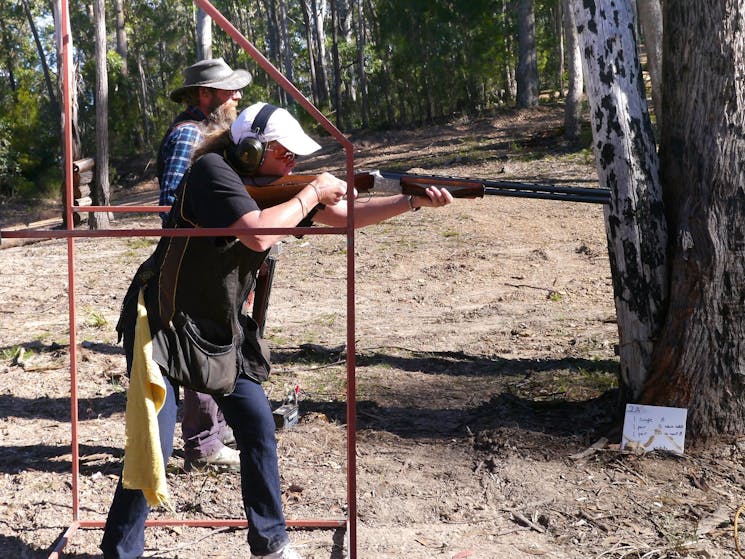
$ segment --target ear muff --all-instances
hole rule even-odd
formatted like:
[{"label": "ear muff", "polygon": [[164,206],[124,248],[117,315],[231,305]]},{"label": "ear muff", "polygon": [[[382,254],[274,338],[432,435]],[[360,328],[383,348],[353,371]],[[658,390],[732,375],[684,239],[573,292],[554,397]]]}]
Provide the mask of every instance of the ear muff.
[{"label": "ear muff", "polygon": [[249,175],[255,174],[258,169],[262,164],[264,160],[266,152],[266,144],[257,139],[262,135],[270,117],[279,107],[266,103],[259,111],[253,121],[252,126],[252,132],[257,136],[244,138],[236,145],[231,144],[230,148],[227,152],[230,162],[239,173]]},{"label": "ear muff", "polygon": [[252,175],[256,172],[263,162],[265,154],[264,144],[254,137],[249,137],[242,140],[237,146],[231,143],[228,153],[230,162],[237,171],[241,174]]}]

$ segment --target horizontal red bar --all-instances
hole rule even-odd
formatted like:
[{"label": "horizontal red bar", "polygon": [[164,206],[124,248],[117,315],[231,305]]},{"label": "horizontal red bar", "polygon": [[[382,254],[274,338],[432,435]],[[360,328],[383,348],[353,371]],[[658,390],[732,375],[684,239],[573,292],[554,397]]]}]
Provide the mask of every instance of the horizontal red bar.
[{"label": "horizontal red bar", "polygon": [[[249,523],[244,519],[211,519],[207,518],[199,519],[168,519],[146,520],[146,526],[153,527],[176,526],[207,527],[247,527]],[[288,527],[301,528],[315,528],[324,529],[345,527],[347,523],[347,519],[298,519],[285,521]],[[89,520],[76,523],[82,528],[102,528],[105,524],[105,520]]]},{"label": "horizontal red bar", "polygon": [[131,229],[109,230],[52,230],[46,229],[0,230],[0,243],[5,238],[72,238],[91,237],[95,238],[110,237],[158,237],[162,236],[175,237],[192,237],[233,236],[245,232],[268,234],[300,235],[313,234],[327,235],[332,234],[347,234],[347,229],[340,227],[296,227],[292,228],[261,228],[245,229],[223,228],[175,229]]}]

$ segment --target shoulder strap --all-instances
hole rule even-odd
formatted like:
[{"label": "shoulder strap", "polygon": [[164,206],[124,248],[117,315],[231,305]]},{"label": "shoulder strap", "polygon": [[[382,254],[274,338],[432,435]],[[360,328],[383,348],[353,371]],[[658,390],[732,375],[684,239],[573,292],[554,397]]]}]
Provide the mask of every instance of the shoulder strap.
[{"label": "shoulder strap", "polygon": [[279,109],[278,107],[267,103],[258,112],[252,123],[252,131],[259,136],[263,135],[265,129],[269,119],[274,112]]},{"label": "shoulder strap", "polygon": [[191,172],[192,167],[190,165],[184,174],[174,195],[174,200],[167,218],[164,228],[188,228],[197,226],[194,223],[185,218],[183,208],[185,186]]}]

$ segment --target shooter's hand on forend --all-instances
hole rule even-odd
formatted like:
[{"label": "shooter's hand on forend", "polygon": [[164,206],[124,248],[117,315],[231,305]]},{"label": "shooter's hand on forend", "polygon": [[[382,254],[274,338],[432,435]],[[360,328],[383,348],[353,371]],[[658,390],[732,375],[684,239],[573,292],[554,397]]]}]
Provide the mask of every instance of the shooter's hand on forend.
[{"label": "shooter's hand on forend", "polygon": [[424,193],[414,196],[411,200],[411,204],[412,208],[429,207],[440,207],[448,204],[453,201],[453,195],[447,189],[431,186],[424,189]]}]

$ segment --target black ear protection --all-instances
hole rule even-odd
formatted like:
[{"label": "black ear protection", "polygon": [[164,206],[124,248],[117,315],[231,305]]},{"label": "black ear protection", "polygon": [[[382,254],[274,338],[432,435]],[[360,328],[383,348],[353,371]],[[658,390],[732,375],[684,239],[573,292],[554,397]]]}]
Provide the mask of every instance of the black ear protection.
[{"label": "black ear protection", "polygon": [[[258,169],[262,164],[264,160],[266,152],[266,144],[262,142],[256,137],[243,138],[236,146],[232,141],[230,147],[227,151],[229,161],[239,174],[254,175]],[[262,135],[270,117],[279,107],[266,103],[259,111],[253,121],[252,126],[252,131],[257,137]]]}]

